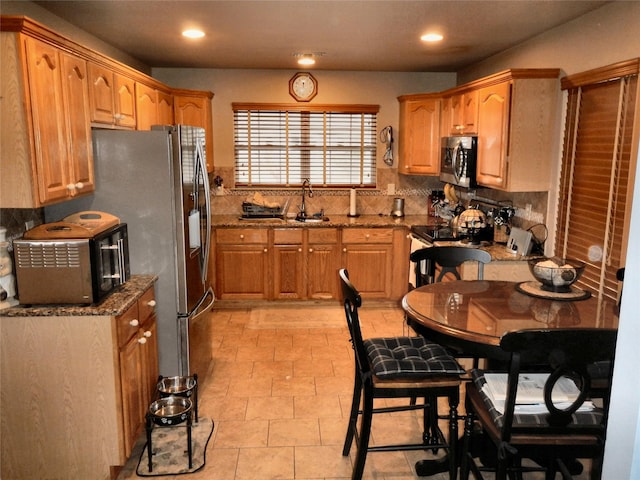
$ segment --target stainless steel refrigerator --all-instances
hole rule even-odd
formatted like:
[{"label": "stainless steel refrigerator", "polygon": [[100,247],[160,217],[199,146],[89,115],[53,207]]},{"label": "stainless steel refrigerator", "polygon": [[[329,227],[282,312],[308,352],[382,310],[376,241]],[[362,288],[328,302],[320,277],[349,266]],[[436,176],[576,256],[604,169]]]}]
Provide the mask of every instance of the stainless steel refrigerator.
[{"label": "stainless steel refrigerator", "polygon": [[208,365],[206,356],[210,354],[210,340],[206,337],[210,334],[209,315],[205,314],[214,303],[213,291],[208,287],[208,263],[211,229],[210,193],[204,147],[205,133],[203,128],[185,126],[155,127],[150,131],[93,130],[93,141],[96,189],[93,195],[45,208],[45,222],[56,221],[72,213],[84,210],[100,210],[115,215],[128,224],[131,274],[157,274],[156,293],[158,325],[159,365],[161,375],[165,376],[198,374],[204,376],[207,372],[198,372],[189,351],[196,349],[200,352],[198,368],[206,369]]}]

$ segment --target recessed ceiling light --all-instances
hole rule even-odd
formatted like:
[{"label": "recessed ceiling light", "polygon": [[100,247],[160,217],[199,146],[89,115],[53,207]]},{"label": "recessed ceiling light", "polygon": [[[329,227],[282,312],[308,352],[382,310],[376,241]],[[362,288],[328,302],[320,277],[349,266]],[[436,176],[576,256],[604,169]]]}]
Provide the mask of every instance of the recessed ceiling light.
[{"label": "recessed ceiling light", "polygon": [[311,54],[305,54],[307,55],[302,55],[298,60],[298,64],[306,66],[313,65],[316,63],[315,60]]},{"label": "recessed ceiling light", "polygon": [[205,36],[204,32],[200,30],[194,29],[189,29],[182,32],[182,35],[188,38],[195,39],[201,38]]},{"label": "recessed ceiling light", "polygon": [[443,35],[436,33],[428,33],[421,36],[421,40],[425,42],[438,42],[443,40]]}]

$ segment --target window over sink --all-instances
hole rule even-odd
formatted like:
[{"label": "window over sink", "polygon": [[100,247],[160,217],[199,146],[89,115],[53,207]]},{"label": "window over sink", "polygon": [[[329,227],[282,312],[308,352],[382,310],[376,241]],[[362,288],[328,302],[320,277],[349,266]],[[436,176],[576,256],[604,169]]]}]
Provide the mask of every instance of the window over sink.
[{"label": "window over sink", "polygon": [[235,182],[237,187],[300,187],[306,178],[316,187],[376,187],[377,116],[379,105],[310,105],[270,104],[247,104],[233,103],[234,117]]}]

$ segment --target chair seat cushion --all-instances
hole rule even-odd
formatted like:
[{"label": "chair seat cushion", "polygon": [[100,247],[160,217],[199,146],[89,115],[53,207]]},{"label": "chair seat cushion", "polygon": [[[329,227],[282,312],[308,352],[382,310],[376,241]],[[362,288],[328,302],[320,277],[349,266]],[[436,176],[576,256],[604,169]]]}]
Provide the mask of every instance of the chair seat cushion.
[{"label": "chair seat cushion", "polygon": [[[500,429],[504,423],[504,417],[503,412],[499,411],[491,397],[486,392],[485,385],[487,384],[483,370],[473,369],[471,373],[472,380],[481,397],[484,404],[490,414],[493,421]],[[548,412],[540,413],[520,413],[516,410],[514,414],[513,428],[539,425],[542,426],[547,426]],[[603,421],[603,410],[598,408],[588,411],[579,411],[573,414],[571,425],[583,425],[588,426],[600,425]]]},{"label": "chair seat cushion", "polygon": [[459,375],[466,372],[442,345],[427,341],[424,337],[411,337],[374,338],[363,341],[373,371],[376,376],[383,379],[402,378],[423,378],[438,375]]}]

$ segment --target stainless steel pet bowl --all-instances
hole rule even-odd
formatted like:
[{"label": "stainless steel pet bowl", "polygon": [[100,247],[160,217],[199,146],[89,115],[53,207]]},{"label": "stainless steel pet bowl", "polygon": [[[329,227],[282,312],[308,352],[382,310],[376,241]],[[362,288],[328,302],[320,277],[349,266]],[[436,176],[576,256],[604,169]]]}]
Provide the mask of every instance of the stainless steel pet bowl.
[{"label": "stainless steel pet bowl", "polygon": [[173,377],[164,377],[158,382],[157,387],[159,393],[163,397],[171,395],[186,397],[190,397],[193,393],[196,383],[195,378],[190,376],[175,376]]},{"label": "stainless steel pet bowl", "polygon": [[186,420],[192,408],[192,403],[187,397],[168,396],[154,401],[149,408],[149,412],[155,424],[162,425],[173,425],[178,424]]}]

